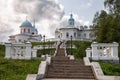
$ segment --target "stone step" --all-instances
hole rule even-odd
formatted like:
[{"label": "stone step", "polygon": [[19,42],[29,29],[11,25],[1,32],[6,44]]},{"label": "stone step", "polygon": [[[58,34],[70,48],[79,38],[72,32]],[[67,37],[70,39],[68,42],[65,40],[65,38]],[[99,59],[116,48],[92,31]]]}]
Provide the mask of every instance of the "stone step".
[{"label": "stone step", "polygon": [[69,60],[69,57],[65,57],[61,56],[62,57],[58,56],[60,57],[52,57],[51,61],[52,60]]},{"label": "stone step", "polygon": [[53,64],[48,66],[51,66],[49,67],[56,68],[62,68],[71,69],[75,69],[73,68],[78,69],[91,69],[91,67],[90,66],[78,65],[62,65],[62,64],[60,65],[56,64],[58,65],[54,64]]},{"label": "stone step", "polygon": [[59,65],[64,66],[80,66],[81,67],[86,66],[82,63],[54,63],[53,61],[52,65],[54,66],[55,64],[55,66]]},{"label": "stone step", "polygon": [[81,60],[82,61],[76,60],[61,60],[63,61],[59,60],[54,60],[53,62],[64,63],[65,62],[69,63],[67,62],[79,63],[85,63]]},{"label": "stone step", "polygon": [[61,68],[57,69],[49,68],[49,71],[52,72],[76,72],[76,74],[79,70],[80,73],[92,73],[92,70],[88,69],[89,70],[85,69],[87,70],[80,69],[76,70],[78,69],[61,69],[63,68],[59,69]]},{"label": "stone step", "polygon": [[80,75],[74,74],[51,74],[47,75],[47,78],[61,78],[74,79],[94,79],[96,78],[92,75],[84,75],[78,74]]},{"label": "stone step", "polygon": [[65,72],[70,73],[68,72],[72,73],[76,73],[74,72],[78,73],[80,72],[81,73],[92,73],[92,70],[88,70],[78,69],[74,70],[76,69],[57,69],[49,68],[49,71],[52,72],[60,72],[58,73],[62,72],[61,73]]},{"label": "stone step", "polygon": [[50,78],[46,78],[44,79],[40,79],[43,80],[97,80],[95,79],[60,79],[56,78],[58,79]]},{"label": "stone step", "polygon": [[74,62],[54,62],[52,61],[53,66],[54,64],[57,65],[76,65],[81,66],[85,66],[84,63]]},{"label": "stone step", "polygon": [[65,53],[62,52],[62,55],[61,53],[57,53],[56,56],[56,57],[59,56],[65,56]]},{"label": "stone step", "polygon": [[48,72],[48,75],[55,75],[68,76],[95,76],[93,74],[89,73],[79,73],[81,72],[77,73],[78,72],[74,73],[68,73],[64,72],[64,73],[59,72],[53,73],[55,72]]},{"label": "stone step", "polygon": [[52,61],[51,60],[52,64],[71,64],[84,65],[85,67],[84,62],[79,62],[70,61],[62,60],[64,61],[57,60],[59,61],[55,60],[57,61],[53,60]]}]

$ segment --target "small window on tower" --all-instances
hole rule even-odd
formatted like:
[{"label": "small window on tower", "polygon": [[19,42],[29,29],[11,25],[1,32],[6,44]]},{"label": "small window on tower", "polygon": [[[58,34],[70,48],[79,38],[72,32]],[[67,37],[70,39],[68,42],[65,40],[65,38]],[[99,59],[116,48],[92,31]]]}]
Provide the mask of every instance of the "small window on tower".
[{"label": "small window on tower", "polygon": [[28,29],[28,33],[30,33],[30,29]]},{"label": "small window on tower", "polygon": [[62,34],[61,32],[61,36],[62,38]]},{"label": "small window on tower", "polygon": [[76,33],[74,33],[74,37],[76,38]]},{"label": "small window on tower", "polygon": [[66,35],[67,39],[69,37],[69,33],[67,31]]},{"label": "small window on tower", "polygon": [[21,39],[19,39],[19,42],[21,42]]},{"label": "small window on tower", "polygon": [[70,25],[72,25],[72,22],[70,22]]},{"label": "small window on tower", "polygon": [[24,31],[25,32],[26,32],[25,28]]},{"label": "small window on tower", "polygon": [[84,34],[84,38],[86,38],[86,34]]}]

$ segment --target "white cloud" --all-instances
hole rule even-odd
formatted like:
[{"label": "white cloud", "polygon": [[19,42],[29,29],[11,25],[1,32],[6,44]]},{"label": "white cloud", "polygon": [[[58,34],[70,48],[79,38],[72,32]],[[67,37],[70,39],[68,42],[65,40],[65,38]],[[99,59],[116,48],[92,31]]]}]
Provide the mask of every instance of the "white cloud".
[{"label": "white cloud", "polygon": [[83,8],[90,8],[93,4],[94,0],[88,0],[84,1],[81,1],[81,3],[80,7]]}]

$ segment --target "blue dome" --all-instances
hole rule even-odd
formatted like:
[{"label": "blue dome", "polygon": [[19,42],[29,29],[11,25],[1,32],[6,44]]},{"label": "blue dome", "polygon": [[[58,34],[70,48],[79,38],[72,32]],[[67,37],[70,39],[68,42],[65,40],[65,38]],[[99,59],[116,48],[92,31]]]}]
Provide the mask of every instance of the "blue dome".
[{"label": "blue dome", "polygon": [[25,21],[21,24],[21,28],[23,26],[28,27],[32,27],[32,24],[28,21],[27,20]]}]

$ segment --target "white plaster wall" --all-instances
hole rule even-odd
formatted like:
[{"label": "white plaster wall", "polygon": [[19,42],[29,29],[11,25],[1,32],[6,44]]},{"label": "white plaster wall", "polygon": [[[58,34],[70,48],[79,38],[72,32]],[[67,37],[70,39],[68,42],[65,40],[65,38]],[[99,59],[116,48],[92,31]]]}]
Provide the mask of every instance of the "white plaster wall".
[{"label": "white plaster wall", "polygon": [[60,38],[57,36],[61,36],[60,33],[61,32],[55,31],[55,38]]},{"label": "white plaster wall", "polygon": [[20,39],[22,42],[23,42],[28,40],[29,36],[30,35],[17,35],[16,34],[15,39],[18,43]]},{"label": "white plaster wall", "polygon": [[[90,35],[91,31],[87,30],[84,30],[82,33],[82,38],[85,39],[91,39]],[[85,33],[86,35],[87,36],[84,35]]]},{"label": "white plaster wall", "polygon": [[[32,31],[31,27],[20,27],[21,29],[21,34],[31,34],[32,32]],[[30,29],[30,32],[28,32],[28,29]],[[25,28],[25,33],[24,31]]]},{"label": "white plaster wall", "polygon": [[[60,29],[60,33],[62,33],[62,35],[61,39],[65,40],[63,39],[68,40],[69,40],[71,35],[72,35],[73,39],[72,37],[73,40],[78,39],[78,29],[76,28],[62,28]],[[66,37],[67,31],[69,34],[68,38]],[[76,38],[74,37],[74,33],[76,33]]]},{"label": "white plaster wall", "polygon": [[[90,34],[94,35],[93,34],[92,30],[88,29],[84,30],[78,30],[80,29],[73,27],[69,27],[69,26],[65,28],[60,28],[59,31],[61,32],[57,33],[56,31],[55,36],[55,38],[58,38],[59,34],[61,37],[61,39],[66,40],[70,40],[70,36],[72,35],[73,36],[73,40],[81,39],[82,40],[94,40],[96,38],[92,37],[91,36]],[[67,31],[69,33],[69,37],[67,39],[66,35]],[[74,37],[74,33],[76,33],[76,37]],[[85,33],[86,35],[87,36],[84,35]],[[62,37],[61,35],[62,32]]]},{"label": "white plaster wall", "polygon": [[41,35],[33,35],[29,38],[34,38],[29,41],[35,42],[39,41],[37,42],[41,41],[42,38]]}]

